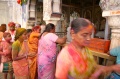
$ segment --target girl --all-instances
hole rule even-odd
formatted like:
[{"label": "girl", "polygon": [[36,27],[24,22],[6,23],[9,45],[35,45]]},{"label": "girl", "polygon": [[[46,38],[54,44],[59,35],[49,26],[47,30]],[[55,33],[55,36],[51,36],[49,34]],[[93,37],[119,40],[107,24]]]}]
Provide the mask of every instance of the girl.
[{"label": "girl", "polygon": [[[11,37],[10,33],[6,32],[3,34],[4,42],[3,40],[0,44],[0,48],[1,60],[2,63],[6,62],[10,62],[11,61],[12,63],[12,54],[11,56],[12,48],[12,43],[10,42],[12,38]],[[13,79],[13,72],[11,72],[13,71],[9,72],[10,76],[10,79]],[[4,73],[4,79],[8,79],[7,78],[8,73]]]}]

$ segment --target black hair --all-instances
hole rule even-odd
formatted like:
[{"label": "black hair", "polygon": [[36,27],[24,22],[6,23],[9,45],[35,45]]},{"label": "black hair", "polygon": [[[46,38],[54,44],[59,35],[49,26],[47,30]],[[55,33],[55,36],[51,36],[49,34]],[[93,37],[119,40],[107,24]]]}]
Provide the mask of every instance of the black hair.
[{"label": "black hair", "polygon": [[28,29],[27,28],[26,33],[32,32],[32,29]]},{"label": "black hair", "polygon": [[49,32],[56,27],[55,26],[55,25],[51,23],[50,23],[46,25],[44,32]]},{"label": "black hair", "polygon": [[82,18],[78,18],[74,20],[71,22],[71,29],[74,30],[75,33],[79,32],[82,28],[87,27],[89,27],[87,26],[92,24],[88,19]]},{"label": "black hair", "polygon": [[55,25],[51,23],[50,23],[46,25],[45,29],[41,35],[40,34],[40,38],[44,32],[49,32],[56,27],[55,26]]}]

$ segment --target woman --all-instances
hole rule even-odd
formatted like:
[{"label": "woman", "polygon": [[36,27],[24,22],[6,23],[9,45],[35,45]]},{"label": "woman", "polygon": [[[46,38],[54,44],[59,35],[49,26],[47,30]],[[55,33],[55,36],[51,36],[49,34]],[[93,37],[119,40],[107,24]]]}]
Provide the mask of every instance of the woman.
[{"label": "woman", "polygon": [[86,19],[82,18],[78,18],[78,19],[73,20],[71,24],[71,36],[72,40],[69,45],[65,46],[62,50],[58,56],[56,66],[56,73],[55,75],[57,79],[89,79],[89,78],[93,72],[94,72],[95,68],[96,65],[93,57],[91,53],[87,47],[85,47],[89,44],[91,37],[92,32],[94,28],[93,27],[90,21]]},{"label": "woman", "polygon": [[65,43],[66,39],[66,37],[60,38],[55,34],[54,35],[55,31],[55,25],[51,23],[47,24],[45,29],[41,36],[40,41],[39,39],[38,52],[38,79],[55,79],[55,64],[57,55],[56,50],[56,43]]},{"label": "woman", "polygon": [[30,72],[30,79],[36,79],[37,75],[37,59],[36,55],[38,51],[38,42],[40,35],[40,30],[41,30],[40,26],[34,26],[32,30],[32,33],[31,33],[29,38],[28,39],[29,53],[30,54],[34,54],[34,56],[32,57],[28,57],[29,64]]},{"label": "woman", "polygon": [[28,66],[27,56],[29,56],[31,55],[28,55],[28,51],[27,42],[23,40],[26,40],[26,29],[22,28],[19,28],[16,30],[15,41],[12,45],[12,57],[13,61],[12,65],[13,63],[13,68],[15,76],[15,79],[29,79]]}]

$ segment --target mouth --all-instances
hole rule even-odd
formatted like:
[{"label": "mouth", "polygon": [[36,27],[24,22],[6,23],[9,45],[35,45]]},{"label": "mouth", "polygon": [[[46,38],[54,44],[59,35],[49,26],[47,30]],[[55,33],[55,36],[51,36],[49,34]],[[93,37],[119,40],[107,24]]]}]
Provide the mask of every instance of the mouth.
[{"label": "mouth", "polygon": [[85,43],[86,45],[90,44],[90,41],[86,41]]}]

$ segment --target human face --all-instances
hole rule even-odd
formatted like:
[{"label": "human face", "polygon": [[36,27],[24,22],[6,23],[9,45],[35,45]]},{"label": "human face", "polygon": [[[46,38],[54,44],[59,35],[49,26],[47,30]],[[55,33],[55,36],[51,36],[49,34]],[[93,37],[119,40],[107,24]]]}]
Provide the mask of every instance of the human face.
[{"label": "human face", "polygon": [[75,45],[82,46],[86,46],[90,43],[91,35],[93,30],[93,26],[90,25],[90,26],[83,28],[77,33],[73,34],[72,35],[73,40],[71,40],[77,44]]},{"label": "human face", "polygon": [[5,38],[6,41],[11,41],[12,38],[10,34],[8,34]]},{"label": "human face", "polygon": [[19,37],[23,40],[26,40],[27,38],[27,33],[25,32]]},{"label": "human face", "polygon": [[38,33],[40,33],[40,28],[35,31]]},{"label": "human face", "polygon": [[9,27],[10,30],[13,31],[15,30],[15,26],[13,26]]}]

